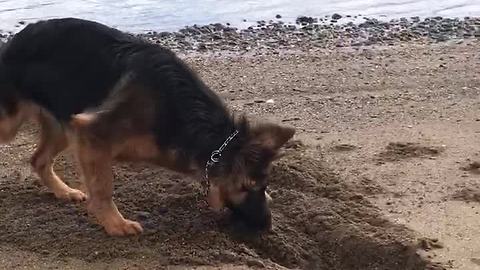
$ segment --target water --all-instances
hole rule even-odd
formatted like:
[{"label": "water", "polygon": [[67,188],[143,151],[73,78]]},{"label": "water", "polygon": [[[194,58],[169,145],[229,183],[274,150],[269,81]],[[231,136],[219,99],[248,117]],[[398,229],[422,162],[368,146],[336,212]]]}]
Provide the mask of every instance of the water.
[{"label": "water", "polygon": [[150,30],[161,31],[176,30],[186,25],[201,24],[206,24],[215,22],[230,23],[235,26],[244,26],[261,19],[273,19],[277,13],[283,16],[282,20],[291,22],[299,15],[306,15],[318,17],[335,13],[376,17],[382,19],[416,16],[424,17],[429,16],[459,17],[470,16],[480,16],[480,0],[329,0],[273,0],[269,1],[251,0],[103,0],[0,0],[0,29],[14,32],[20,29],[19,21],[32,22],[41,19],[61,17],[77,17],[94,20],[131,32],[142,32]]}]

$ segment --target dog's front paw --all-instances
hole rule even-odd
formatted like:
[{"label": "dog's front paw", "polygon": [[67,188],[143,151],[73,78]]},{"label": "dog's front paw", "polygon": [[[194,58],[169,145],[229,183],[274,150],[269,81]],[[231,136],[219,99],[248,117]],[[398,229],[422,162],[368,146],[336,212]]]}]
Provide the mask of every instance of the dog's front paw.
[{"label": "dog's front paw", "polygon": [[139,234],[143,232],[143,229],[140,223],[126,219],[122,219],[120,220],[109,224],[105,224],[104,227],[107,233],[108,234],[112,236],[122,236],[135,235]]},{"label": "dog's front paw", "polygon": [[56,198],[67,201],[77,202],[81,202],[86,200],[87,198],[86,194],[79,190],[71,188],[67,188],[69,189],[62,190],[55,192],[54,193]]}]

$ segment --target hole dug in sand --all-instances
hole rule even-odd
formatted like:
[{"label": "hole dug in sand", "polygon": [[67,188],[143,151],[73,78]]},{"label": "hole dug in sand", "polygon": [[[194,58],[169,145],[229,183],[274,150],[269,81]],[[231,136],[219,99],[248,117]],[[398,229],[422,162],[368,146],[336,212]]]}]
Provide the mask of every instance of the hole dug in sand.
[{"label": "hole dug in sand", "polygon": [[444,149],[440,147],[424,146],[420,144],[416,143],[406,142],[408,143],[394,142],[396,143],[391,142],[386,146],[385,150],[377,155],[377,157],[379,162],[393,162],[413,158],[432,158],[438,156]]}]

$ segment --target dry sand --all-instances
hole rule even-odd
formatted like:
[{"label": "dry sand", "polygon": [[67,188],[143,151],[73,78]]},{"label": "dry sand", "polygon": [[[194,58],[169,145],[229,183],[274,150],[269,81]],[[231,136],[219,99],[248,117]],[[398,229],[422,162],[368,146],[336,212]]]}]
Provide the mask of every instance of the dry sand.
[{"label": "dry sand", "polygon": [[[58,202],[44,189],[34,185],[36,177],[30,172],[28,161],[36,142],[36,126],[27,124],[12,145],[0,146],[0,268],[7,269],[198,269],[300,268],[305,269],[480,269],[480,94],[480,41],[472,39],[433,44],[407,43],[384,47],[366,47],[247,53],[191,53],[183,56],[226,101],[233,110],[295,126],[298,130],[295,141],[289,145],[286,157],[276,164],[270,189],[273,198],[274,232],[261,236],[243,235],[228,221],[228,214],[218,215],[208,209],[200,194],[201,188],[190,179],[151,166],[122,164],[116,167],[115,197],[120,209],[129,217],[138,219],[146,229],[145,235],[120,239],[106,236],[99,226],[90,224],[84,205]],[[71,185],[79,184],[70,159],[67,155],[57,162],[56,169]]]}]

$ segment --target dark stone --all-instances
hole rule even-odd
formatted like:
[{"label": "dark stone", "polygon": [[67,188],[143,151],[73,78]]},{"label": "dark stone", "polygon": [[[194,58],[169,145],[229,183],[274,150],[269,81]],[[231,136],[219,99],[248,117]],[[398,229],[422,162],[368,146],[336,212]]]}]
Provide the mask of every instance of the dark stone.
[{"label": "dark stone", "polygon": [[184,38],[185,38],[185,35],[181,33],[177,33],[179,32],[175,33],[175,37],[177,38],[181,38],[179,39]]},{"label": "dark stone", "polygon": [[172,33],[168,32],[162,32],[158,33],[158,36],[161,37],[167,37],[172,35]]},{"label": "dark stone", "polygon": [[317,20],[319,19],[312,18],[314,17],[301,16],[297,18],[296,21],[297,24],[311,24],[319,21]]},{"label": "dark stone", "polygon": [[151,213],[144,211],[138,211],[136,214],[138,219],[140,220],[144,220],[149,219],[149,218],[151,215]]},{"label": "dark stone", "polygon": [[296,26],[294,25],[289,25],[288,24],[287,29],[292,31],[296,30]]},{"label": "dark stone", "polygon": [[198,46],[198,49],[202,51],[207,50],[208,49],[206,45],[204,43],[200,43]]},{"label": "dark stone", "polygon": [[279,14],[278,14],[274,17],[278,19],[282,18],[283,17]]},{"label": "dark stone", "polygon": [[338,20],[342,18],[342,15],[338,14],[339,13],[335,13],[332,15],[332,19],[334,20]]}]

